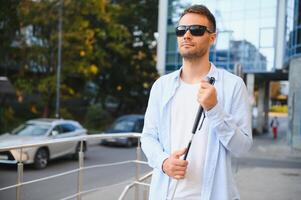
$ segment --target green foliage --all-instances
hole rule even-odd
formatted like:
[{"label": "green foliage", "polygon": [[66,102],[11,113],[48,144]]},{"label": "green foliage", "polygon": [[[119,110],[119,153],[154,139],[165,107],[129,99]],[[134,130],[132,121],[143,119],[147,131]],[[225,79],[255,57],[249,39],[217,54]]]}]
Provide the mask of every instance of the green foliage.
[{"label": "green foliage", "polygon": [[115,1],[115,8],[117,8],[119,12],[119,16],[117,16],[118,22],[124,25],[131,34],[130,40],[126,44],[129,50],[129,57],[132,59],[119,59],[113,58],[113,67],[104,71],[103,77],[99,83],[100,88],[105,88],[105,92],[119,101],[119,105],[117,111],[114,115],[117,116],[123,113],[141,113],[145,111],[147,100],[149,93],[150,87],[154,81],[158,76],[155,66],[155,55],[156,49],[154,34],[157,28],[157,16],[158,4],[157,0],[142,1],[138,0],[121,0],[119,1]]},{"label": "green foliage", "polygon": [[[158,0],[141,1],[137,0],[120,0],[115,1],[99,0],[64,0],[63,11],[63,32],[61,86],[61,101],[66,102],[71,99],[81,99],[88,103],[86,123],[92,127],[101,127],[113,117],[128,113],[143,113],[145,109],[151,85],[158,76],[155,66],[155,59],[156,45],[154,34],[157,28],[157,20]],[[53,118],[55,101],[58,40],[58,20],[59,0],[47,0],[35,1],[29,0],[11,1],[3,1],[0,5],[6,5],[9,11],[0,9],[0,22],[5,21],[7,25],[4,30],[0,29],[0,33],[9,33],[0,36],[1,42],[6,42],[4,46],[0,46],[0,52],[5,52],[7,47],[11,48],[11,56],[1,57],[5,54],[0,53],[0,64],[9,66],[9,77],[16,88],[19,96],[25,100],[18,103],[28,107],[27,100],[34,111],[34,115]],[[62,106],[61,112],[64,117],[72,118],[73,109],[78,109],[69,105],[68,109]],[[109,100],[108,96],[118,103],[116,108],[112,109],[107,106]],[[90,91],[85,91],[88,83],[96,86]],[[109,120],[96,119],[99,114]],[[12,63],[18,68],[12,68]],[[11,46],[13,40],[16,45]],[[32,109],[28,108],[30,114]]]},{"label": "green foliage", "polygon": [[7,67],[5,64],[12,63],[11,59],[15,58],[14,52],[15,48],[11,45],[16,36],[16,35],[19,30],[19,20],[17,16],[17,8],[19,4],[20,0],[0,0],[0,45],[0,66]]},{"label": "green foliage", "polygon": [[85,127],[89,128],[89,130],[104,130],[112,121],[112,117],[108,112],[104,110],[101,104],[93,104],[95,105],[91,105],[87,110],[87,112],[85,118]]}]

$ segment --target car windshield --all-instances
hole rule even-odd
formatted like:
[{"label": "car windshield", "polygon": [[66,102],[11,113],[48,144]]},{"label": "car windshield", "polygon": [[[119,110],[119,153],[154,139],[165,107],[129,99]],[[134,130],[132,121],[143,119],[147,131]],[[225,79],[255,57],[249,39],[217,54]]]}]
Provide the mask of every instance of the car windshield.
[{"label": "car windshield", "polygon": [[120,120],[122,121],[118,121],[114,123],[111,129],[115,131],[129,132],[133,131],[134,125],[135,125],[135,121],[129,120]]},{"label": "car windshield", "polygon": [[30,124],[26,123],[21,125],[12,131],[13,136],[14,135],[25,136],[41,136],[45,135],[50,128],[51,127],[50,125],[34,124]]}]

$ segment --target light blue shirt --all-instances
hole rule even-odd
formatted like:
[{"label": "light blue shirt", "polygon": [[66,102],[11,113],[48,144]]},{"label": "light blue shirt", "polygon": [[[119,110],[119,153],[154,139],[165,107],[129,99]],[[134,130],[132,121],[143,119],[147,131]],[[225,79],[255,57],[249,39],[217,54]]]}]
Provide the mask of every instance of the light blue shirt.
[{"label": "light blue shirt", "polygon": [[[252,139],[250,106],[246,87],[242,79],[222,69],[218,69],[211,62],[211,68],[207,76],[216,78],[214,86],[216,90],[218,103],[211,109],[205,112],[206,118],[210,121],[207,150],[203,175],[203,180],[201,200],[235,200],[240,199],[233,177],[231,167],[231,155],[239,156],[247,152],[250,148],[252,144]],[[170,146],[170,132],[172,131],[170,126],[171,114],[171,101],[180,83],[180,69],[175,72],[162,76],[153,84],[150,95],[147,109],[145,115],[145,119],[143,131],[141,139],[142,148],[148,160],[149,165],[154,169],[150,189],[150,200],[166,200],[170,179],[162,170],[162,162],[171,155]]]}]

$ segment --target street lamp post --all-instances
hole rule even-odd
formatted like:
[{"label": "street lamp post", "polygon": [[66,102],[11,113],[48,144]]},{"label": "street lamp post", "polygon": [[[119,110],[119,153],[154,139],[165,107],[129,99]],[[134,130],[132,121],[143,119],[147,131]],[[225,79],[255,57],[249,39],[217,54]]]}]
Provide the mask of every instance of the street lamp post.
[{"label": "street lamp post", "polygon": [[56,88],[56,109],[55,116],[56,118],[60,118],[60,94],[61,70],[61,63],[62,45],[62,25],[63,7],[63,0],[60,0],[59,3],[59,13],[58,30],[58,60],[57,71]]}]

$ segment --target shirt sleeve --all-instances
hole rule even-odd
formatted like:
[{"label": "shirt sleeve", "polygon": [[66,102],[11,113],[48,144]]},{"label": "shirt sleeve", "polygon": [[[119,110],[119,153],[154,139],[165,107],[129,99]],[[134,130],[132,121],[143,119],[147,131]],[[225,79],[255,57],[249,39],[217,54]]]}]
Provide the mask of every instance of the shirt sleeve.
[{"label": "shirt sleeve", "polygon": [[248,96],[246,87],[241,78],[238,83],[237,87],[234,91],[230,113],[226,112],[219,101],[210,111],[206,111],[206,115],[210,120],[220,142],[232,153],[236,156],[240,156],[248,152],[252,145],[251,115],[251,109]]},{"label": "shirt sleeve", "polygon": [[160,91],[159,81],[157,80],[154,84],[151,90],[147,108],[145,115],[143,131],[142,130],[141,142],[143,151],[145,154],[148,160],[149,165],[154,168],[156,168],[162,171],[162,165],[164,160],[169,157],[169,156],[170,155],[163,151],[163,147],[159,141],[159,131],[158,131],[160,112],[159,105],[160,95]]}]

